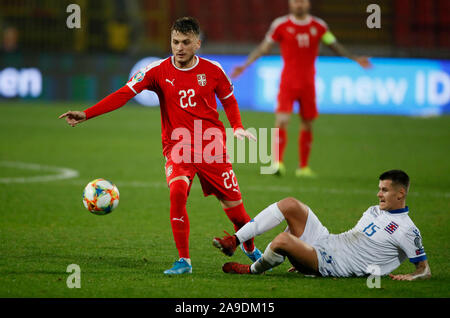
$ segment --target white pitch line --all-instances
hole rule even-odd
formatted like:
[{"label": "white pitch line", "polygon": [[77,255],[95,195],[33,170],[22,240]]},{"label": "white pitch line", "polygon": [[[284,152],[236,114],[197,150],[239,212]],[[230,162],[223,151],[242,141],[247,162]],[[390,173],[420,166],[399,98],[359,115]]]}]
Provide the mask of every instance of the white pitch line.
[{"label": "white pitch line", "polygon": [[79,176],[78,171],[69,168],[52,166],[48,166],[39,164],[31,163],[16,162],[6,161],[0,161],[0,166],[19,169],[28,170],[48,172],[55,173],[55,174],[42,175],[27,177],[20,177],[0,178],[0,183],[8,184],[15,183],[28,183],[45,182],[75,178]]},{"label": "white pitch line", "polygon": [[[15,183],[33,183],[46,182],[76,178],[80,175],[77,170],[63,167],[47,166],[38,164],[6,161],[0,161],[0,166],[29,170],[40,171],[46,171],[56,173],[56,174],[27,177],[0,178],[0,183],[8,184]],[[377,190],[357,189],[328,188],[320,187],[303,187],[281,186],[272,186],[248,185],[243,190],[245,191],[266,192],[299,193],[297,192],[334,194],[350,194],[365,195],[376,194]],[[131,181],[122,181],[115,184],[120,187],[151,188],[167,188],[167,184],[163,182]],[[429,191],[427,194],[434,197],[445,198],[450,198],[450,192]],[[84,186],[85,182],[81,180],[73,180],[64,184]],[[408,195],[413,196],[419,196],[424,195],[424,192],[413,192]],[[193,187],[200,189],[200,185],[194,183]]]},{"label": "white pitch line", "polygon": [[[340,194],[370,195],[376,195],[377,189],[372,190],[362,189],[349,189],[335,188],[313,187],[306,187],[276,186],[269,186],[249,185],[242,188],[242,191],[266,192],[297,193],[301,192],[308,193]],[[167,188],[167,184],[163,182],[129,181],[119,181],[114,183],[119,187],[149,188]],[[443,192],[431,191],[426,193],[431,196],[442,198],[450,198],[450,192]],[[70,181],[70,185],[76,185],[83,186],[84,182],[80,180]],[[409,193],[410,196],[421,196],[425,194],[423,191]],[[193,184],[193,189],[201,189],[200,184]]]}]

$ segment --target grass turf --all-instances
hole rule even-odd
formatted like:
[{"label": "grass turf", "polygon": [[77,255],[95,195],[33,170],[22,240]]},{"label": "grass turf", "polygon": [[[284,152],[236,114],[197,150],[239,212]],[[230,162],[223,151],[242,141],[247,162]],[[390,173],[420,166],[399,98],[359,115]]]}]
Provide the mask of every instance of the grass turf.
[{"label": "grass turf", "polygon": [[[178,277],[167,277],[162,274],[177,257],[170,226],[168,191],[166,187],[161,149],[159,110],[128,105],[119,110],[84,123],[76,128],[70,127],[56,117],[69,109],[80,109],[81,105],[57,103],[52,104],[8,102],[0,105],[0,178],[29,177],[52,173],[1,166],[1,162],[22,162],[76,169],[80,175],[76,178],[58,181],[27,183],[0,183],[0,297],[300,297],[449,297],[449,222],[450,172],[450,117],[412,118],[390,116],[322,115],[315,126],[311,165],[319,175],[318,179],[302,180],[293,177],[297,161],[297,140],[298,122],[294,115],[289,130],[289,142],[285,158],[287,176],[280,178],[259,174],[259,164],[234,164],[247,211],[252,217],[268,205],[287,196],[293,196],[309,204],[330,232],[337,233],[352,228],[368,206],[376,204],[377,176],[386,169],[399,168],[406,170],[413,180],[408,202],[411,217],[421,231],[433,275],[429,281],[399,282],[382,277],[380,289],[368,289],[365,278],[306,278],[301,275],[287,272],[288,262],[261,276],[240,276],[223,274],[221,265],[230,260],[248,262],[240,250],[230,259],[211,246],[213,236],[222,236],[222,230],[232,231],[232,226],[214,197],[204,197],[197,178],[187,203],[191,227],[190,243],[194,274]],[[121,198],[119,208],[108,216],[92,216],[82,207],[81,196],[84,185],[99,176],[111,180],[120,188]],[[273,113],[241,112],[246,127],[272,127]],[[81,289],[69,289],[66,285],[68,264],[78,264],[81,269]],[[275,235],[284,229],[283,225],[255,239],[257,245],[262,251]],[[394,273],[413,272],[414,266],[405,261]],[[223,112],[220,117],[227,123]]]}]

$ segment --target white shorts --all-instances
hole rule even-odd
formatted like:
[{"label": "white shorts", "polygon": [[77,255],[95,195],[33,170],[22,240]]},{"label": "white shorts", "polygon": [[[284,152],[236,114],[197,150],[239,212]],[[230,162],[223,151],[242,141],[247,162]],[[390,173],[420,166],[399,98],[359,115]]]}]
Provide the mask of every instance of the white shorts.
[{"label": "white shorts", "polygon": [[[322,276],[329,276],[338,277],[349,276],[339,265],[339,256],[336,250],[331,245],[329,240],[330,236],[328,229],[323,225],[311,209],[308,206],[308,216],[305,228],[303,234],[298,238],[313,247],[316,252],[318,260],[318,267],[319,271]],[[289,233],[289,227],[285,230]]]},{"label": "white shorts", "polygon": [[[329,235],[328,229],[324,226],[322,224],[312,210],[308,206],[308,216],[307,220],[303,234],[298,238],[307,244],[312,245],[321,238],[323,238]],[[290,232],[290,231],[288,226],[284,232]]]}]

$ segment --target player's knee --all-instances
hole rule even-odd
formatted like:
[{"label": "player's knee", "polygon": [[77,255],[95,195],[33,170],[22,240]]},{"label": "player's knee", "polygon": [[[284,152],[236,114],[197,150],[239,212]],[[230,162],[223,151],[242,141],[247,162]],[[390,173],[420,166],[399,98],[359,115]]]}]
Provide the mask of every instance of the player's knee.
[{"label": "player's knee", "polygon": [[304,209],[304,205],[298,200],[292,197],[288,197],[278,202],[278,206],[280,210],[283,214],[286,220],[293,216],[300,213],[305,213]]},{"label": "player's knee", "polygon": [[287,121],[277,121],[275,124],[276,128],[285,129],[289,128],[288,127],[289,122]]},{"label": "player's knee", "polygon": [[275,238],[271,243],[271,249],[275,252],[279,253],[287,250],[289,245],[292,241],[292,235],[286,232],[283,232],[278,235]]},{"label": "player's knee", "polygon": [[229,201],[221,199],[219,199],[219,201],[223,209],[228,209],[233,208],[240,205],[242,202],[242,198],[241,200],[233,201]]},{"label": "player's knee", "polygon": [[289,114],[277,114],[275,120],[275,124],[276,128],[280,128],[285,129],[288,127],[290,116]]},{"label": "player's knee", "polygon": [[170,200],[172,201],[179,202],[186,201],[187,199],[187,192],[188,186],[184,180],[175,180],[170,186]]},{"label": "player's knee", "polygon": [[301,122],[300,129],[303,130],[312,131],[313,124],[313,120],[302,120]]}]

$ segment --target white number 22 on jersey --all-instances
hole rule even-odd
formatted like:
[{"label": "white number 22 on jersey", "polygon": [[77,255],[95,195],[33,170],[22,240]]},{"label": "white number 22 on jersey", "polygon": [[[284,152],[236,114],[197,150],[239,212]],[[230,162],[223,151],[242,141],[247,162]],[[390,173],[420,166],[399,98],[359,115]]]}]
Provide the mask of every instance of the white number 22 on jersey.
[{"label": "white number 22 on jersey", "polygon": [[233,170],[228,171],[230,172],[224,172],[223,171],[222,176],[224,179],[224,185],[226,189],[231,189],[236,192],[239,192],[238,188],[237,190],[238,185],[236,177]]},{"label": "white number 22 on jersey", "polygon": [[[188,106],[193,107],[197,106],[196,105],[196,102],[192,102],[191,98],[195,96],[195,91],[194,89],[190,89],[188,90],[181,90],[179,91],[180,99],[180,106],[183,108],[187,108]],[[187,98],[187,103],[185,103],[185,99]]]}]

